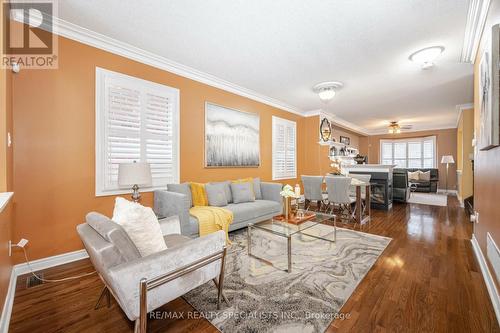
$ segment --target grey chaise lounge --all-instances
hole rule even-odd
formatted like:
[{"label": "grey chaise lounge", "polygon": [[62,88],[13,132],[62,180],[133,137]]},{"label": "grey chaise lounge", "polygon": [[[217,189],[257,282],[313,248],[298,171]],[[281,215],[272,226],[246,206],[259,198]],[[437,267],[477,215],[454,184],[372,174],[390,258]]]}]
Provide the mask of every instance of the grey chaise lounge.
[{"label": "grey chaise lounge", "polygon": [[[254,182],[254,186],[260,186],[260,196],[256,194],[256,200],[252,202],[237,203],[237,204],[231,202],[226,206],[221,207],[232,211],[234,215],[234,219],[228,231],[231,231],[246,227],[250,223],[254,223],[266,220],[282,213],[282,197],[279,195],[283,185],[279,183],[261,182],[257,178],[258,182]],[[179,216],[181,224],[181,234],[191,237],[199,237],[199,231],[198,220],[189,214],[189,210],[191,207],[191,198],[189,193],[178,193],[171,190],[178,183],[173,186],[169,185],[167,190],[156,190],[154,193],[154,210],[157,215],[164,217],[175,216]]]},{"label": "grey chaise lounge", "polygon": [[77,226],[77,230],[94,266],[105,286],[100,298],[107,294],[109,307],[109,293],[112,294],[129,319],[135,322],[135,332],[145,333],[147,328],[147,313],[179,297],[193,289],[212,280],[218,289],[218,296],[217,305],[220,306],[221,296],[227,302],[222,292],[224,277],[224,265],[226,250],[226,240],[224,231],[220,231],[201,238],[193,239],[177,234],[164,234],[168,228],[167,223],[179,223],[177,217],[160,220],[162,231],[168,249],[145,257],[141,257],[136,247],[122,227],[101,214],[93,212],[86,215],[86,223]]}]

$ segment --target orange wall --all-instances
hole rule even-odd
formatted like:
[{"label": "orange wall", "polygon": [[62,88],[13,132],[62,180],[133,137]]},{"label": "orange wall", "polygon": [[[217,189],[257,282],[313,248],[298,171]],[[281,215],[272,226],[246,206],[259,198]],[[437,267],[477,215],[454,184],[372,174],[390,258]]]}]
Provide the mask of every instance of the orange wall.
[{"label": "orange wall", "polygon": [[[12,148],[7,147],[7,133],[12,131],[12,110],[11,91],[12,75],[10,70],[0,69],[0,192],[8,191],[12,191]],[[10,201],[0,214],[0,309],[3,309],[4,302],[8,288],[12,266],[12,261],[8,254],[8,241],[12,239],[12,230],[13,226],[12,213],[12,204]],[[3,6],[0,6],[0,35],[2,40],[0,42],[0,54],[3,54],[4,38],[4,25]]]},{"label": "orange wall", "polygon": [[472,142],[474,130],[474,109],[468,109],[462,111],[459,119],[459,123],[457,131],[457,170],[461,170],[462,174],[459,186],[459,197],[463,200],[474,194],[473,193],[472,164],[469,156],[473,151]]},{"label": "orange wall", "polygon": [[[305,125],[305,129],[306,143],[304,148],[305,160],[304,166],[302,169],[303,173],[309,175],[324,175],[331,171],[329,155],[329,148],[330,147],[318,144],[319,140],[319,132],[320,116],[312,116],[304,119]],[[359,149],[361,141],[363,137],[357,134],[334,125],[332,128],[333,137],[340,143],[340,136],[345,136],[349,137],[351,142],[350,146]]]},{"label": "orange wall", "polygon": [[[273,115],[297,121],[298,135],[298,175],[303,165],[303,117],[188,79],[64,38],[59,38],[59,70],[24,70],[13,77],[14,128],[16,135],[14,147],[15,224],[14,232],[16,239],[22,237],[30,239],[29,250],[32,259],[40,258],[80,249],[82,245],[75,231],[76,225],[83,222],[85,214],[93,210],[111,215],[115,197],[94,197],[95,175],[95,66],[167,85],[180,89],[180,125],[181,140],[180,147],[181,181],[212,181],[257,176],[267,181],[271,180],[271,120]],[[261,166],[257,168],[204,169],[204,106],[207,101],[249,112],[259,113],[261,125]],[[152,205],[152,193],[146,193],[143,197],[143,204]],[[297,180],[288,180],[289,184],[295,184]],[[23,258],[17,257],[19,263]]]},{"label": "orange wall", "polygon": [[[474,208],[479,214],[479,223],[474,225],[474,234],[478,242],[484,256],[490,267],[491,275],[495,281],[496,277],[487,256],[486,241],[488,231],[498,246],[500,246],[500,205],[498,204],[500,196],[500,147],[496,147],[486,151],[476,151],[474,163]],[[486,38],[484,34],[476,58],[474,68],[474,117],[475,137],[480,138],[480,110],[479,87],[479,68]],[[491,26],[500,22],[500,2],[491,2],[489,16],[484,29],[485,34],[491,32]],[[500,288],[500,281],[496,281],[497,285]]]},{"label": "orange wall", "polygon": [[[424,137],[434,135],[436,136],[437,156],[437,161],[439,172],[439,183],[438,187],[443,189],[445,188],[446,166],[440,163],[442,155],[453,155],[454,159],[457,160],[457,144],[456,129],[444,129],[440,130],[425,131],[413,132],[407,132],[393,135],[389,134],[370,136],[361,140],[360,145],[360,150],[361,154],[368,155],[368,163],[380,163],[380,139],[396,139],[405,138]],[[452,190],[456,188],[456,164],[450,164],[449,170],[448,189]]]}]

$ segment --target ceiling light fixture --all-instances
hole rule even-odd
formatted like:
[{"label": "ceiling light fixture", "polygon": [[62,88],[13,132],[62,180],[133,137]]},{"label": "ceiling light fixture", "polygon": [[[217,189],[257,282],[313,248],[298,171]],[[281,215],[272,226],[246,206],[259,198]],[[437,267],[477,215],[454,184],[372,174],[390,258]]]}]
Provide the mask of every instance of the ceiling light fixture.
[{"label": "ceiling light fixture", "polygon": [[397,134],[401,133],[401,129],[400,126],[397,121],[391,121],[388,127],[388,133],[391,134]]},{"label": "ceiling light fixture", "polygon": [[444,52],[445,48],[442,46],[432,46],[417,51],[413,53],[409,56],[409,60],[418,63],[422,65],[422,69],[426,69],[430,68],[434,66],[434,61]]},{"label": "ceiling light fixture", "polygon": [[336,95],[336,91],[342,88],[343,87],[343,83],[334,81],[335,82],[323,82],[318,84],[313,87],[313,91],[319,95],[320,99],[324,102],[329,102]]}]

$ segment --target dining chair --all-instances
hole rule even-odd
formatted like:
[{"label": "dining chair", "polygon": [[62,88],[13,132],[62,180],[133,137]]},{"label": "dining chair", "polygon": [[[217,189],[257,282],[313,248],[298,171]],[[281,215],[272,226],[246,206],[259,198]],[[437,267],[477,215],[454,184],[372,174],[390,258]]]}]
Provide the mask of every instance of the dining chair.
[{"label": "dining chair", "polygon": [[349,191],[351,184],[351,178],[343,176],[325,176],[328,198],[328,208],[330,208],[330,213],[332,213],[337,206],[341,213],[341,219],[351,219],[352,213],[351,204],[355,202],[355,199],[349,196]]},{"label": "dining chair", "polygon": [[311,202],[315,201],[317,203],[318,211],[320,211],[324,202],[325,204],[326,195],[324,195],[322,189],[324,178],[323,176],[302,175],[301,178],[303,184],[304,190],[304,200],[305,198],[304,209],[309,210]]}]

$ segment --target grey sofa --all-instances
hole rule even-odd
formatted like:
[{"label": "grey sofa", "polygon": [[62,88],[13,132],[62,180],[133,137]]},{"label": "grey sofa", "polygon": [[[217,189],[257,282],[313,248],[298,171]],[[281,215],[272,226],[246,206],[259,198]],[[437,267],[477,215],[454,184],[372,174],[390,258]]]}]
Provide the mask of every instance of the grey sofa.
[{"label": "grey sofa", "polygon": [[179,223],[177,217],[159,220],[167,249],[145,257],[141,257],[138,250],[123,228],[106,217],[98,213],[93,212],[86,215],[86,223],[77,226],[77,231],[94,266],[105,286],[100,300],[104,294],[112,294],[129,319],[135,322],[135,332],[145,333],[147,328],[147,313],[179,297],[193,289],[212,280],[218,289],[217,304],[219,308],[221,297],[228,301],[222,294],[224,275],[224,264],[226,253],[226,238],[223,230],[194,240],[178,234],[165,234],[165,230],[173,228],[165,228],[165,224],[173,221]]},{"label": "grey sofa", "polygon": [[[280,195],[282,184],[278,183],[258,182],[254,182],[254,186],[259,183],[261,195],[253,202],[235,203],[230,202],[227,206],[221,207],[227,209],[233,212],[234,218],[233,222],[230,226],[229,231],[240,229],[245,227],[250,223],[254,223],[266,220],[282,213],[282,199]],[[181,224],[181,233],[186,236],[195,237],[199,237],[199,227],[197,219],[189,214],[190,204],[192,200],[189,194],[184,194],[171,191],[168,186],[167,190],[156,190],[154,193],[154,210],[157,215],[162,217],[179,216]]]},{"label": "grey sofa", "polygon": [[437,191],[438,184],[439,180],[439,170],[436,168],[406,168],[407,173],[408,172],[414,172],[419,170],[423,172],[430,172],[430,180],[428,181],[419,181],[411,180],[410,183],[412,183],[416,185],[416,187],[415,191],[418,192],[431,192],[436,193]]}]

